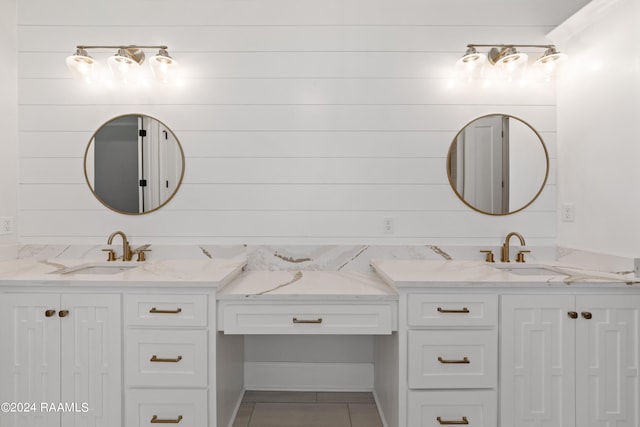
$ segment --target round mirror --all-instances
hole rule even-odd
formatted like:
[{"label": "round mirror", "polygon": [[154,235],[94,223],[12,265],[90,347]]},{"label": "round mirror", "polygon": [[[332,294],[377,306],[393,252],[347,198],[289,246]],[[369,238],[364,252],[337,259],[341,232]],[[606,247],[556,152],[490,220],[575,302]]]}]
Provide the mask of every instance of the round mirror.
[{"label": "round mirror", "polygon": [[546,147],[538,132],[527,123],[516,117],[503,114],[493,114],[480,117],[470,122],[457,133],[450,147],[447,159],[447,171],[450,184],[456,194],[466,205],[479,212],[491,215],[504,215],[517,212],[529,206],[540,194],[547,180],[549,167],[549,159]]},{"label": "round mirror", "polygon": [[139,114],[129,114],[116,117],[103,124],[93,135],[86,148],[84,159],[85,178],[92,192],[99,201],[107,207],[117,212],[125,214],[142,214],[154,211],[165,205],[176,193],[182,181],[184,173],[184,153],[174,133],[160,121],[150,116]]}]

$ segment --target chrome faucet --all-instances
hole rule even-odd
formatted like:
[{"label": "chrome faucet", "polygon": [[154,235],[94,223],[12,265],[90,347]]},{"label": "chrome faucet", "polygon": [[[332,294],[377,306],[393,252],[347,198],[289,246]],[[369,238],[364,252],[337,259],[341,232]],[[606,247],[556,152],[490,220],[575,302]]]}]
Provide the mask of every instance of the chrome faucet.
[{"label": "chrome faucet", "polygon": [[123,252],[122,257],[123,261],[131,261],[132,257],[132,251],[126,236],[123,231],[116,231],[110,235],[108,239],[107,244],[111,245],[114,237],[117,235],[120,235],[122,239],[123,245]]},{"label": "chrome faucet", "polygon": [[509,255],[510,250],[510,246],[509,242],[512,236],[517,236],[520,241],[521,246],[525,246],[525,241],[522,235],[516,232],[510,232],[506,237],[501,249],[501,262],[510,262]]}]

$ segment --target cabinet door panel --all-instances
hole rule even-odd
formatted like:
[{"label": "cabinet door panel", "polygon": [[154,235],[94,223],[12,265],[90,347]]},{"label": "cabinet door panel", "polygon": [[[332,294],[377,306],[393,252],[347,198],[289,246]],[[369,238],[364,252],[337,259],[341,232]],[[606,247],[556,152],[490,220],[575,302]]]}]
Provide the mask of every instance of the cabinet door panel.
[{"label": "cabinet door panel", "polygon": [[573,426],[575,421],[575,325],[577,320],[571,319],[567,314],[575,305],[574,297],[559,295],[548,296],[532,295],[502,296],[501,339],[502,358],[501,363],[501,426],[536,427],[562,427]]},{"label": "cabinet door panel", "polygon": [[577,425],[587,427],[597,427],[607,425],[619,427],[636,427],[640,424],[639,413],[639,366],[640,296],[581,296],[577,297],[577,311],[582,314],[577,323],[576,388],[576,397],[578,408],[584,408],[577,412]]},{"label": "cabinet door panel", "polygon": [[0,412],[0,425],[4,427],[53,427],[59,425],[59,415],[53,412],[41,411],[40,402],[60,402],[60,319],[57,314],[59,305],[59,295],[49,294],[5,294],[0,297],[0,335],[4,341],[0,349],[0,402],[31,403],[36,404],[35,411],[25,412]]},{"label": "cabinet door panel", "polygon": [[[61,365],[64,375],[61,382],[62,402],[76,404],[76,410],[62,413],[62,426],[116,426],[122,424],[121,409],[121,392],[122,388],[121,375],[121,348],[120,331],[121,325],[120,296],[111,294],[97,295],[70,295],[61,296],[61,309],[68,310],[68,315],[61,319],[62,327],[62,337]],[[83,403],[89,407],[87,413],[81,409]]]}]

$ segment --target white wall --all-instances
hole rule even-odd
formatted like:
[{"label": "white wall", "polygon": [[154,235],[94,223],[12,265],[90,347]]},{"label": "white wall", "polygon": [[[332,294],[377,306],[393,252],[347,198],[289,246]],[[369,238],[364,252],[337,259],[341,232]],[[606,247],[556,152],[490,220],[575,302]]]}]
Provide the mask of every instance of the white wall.
[{"label": "white wall", "polygon": [[[46,0],[21,0],[18,5],[19,61],[19,193],[22,243],[101,243],[116,228],[150,243],[401,243],[496,244],[509,230],[523,232],[529,245],[556,243],[556,110],[554,85],[498,88],[448,87],[453,64],[470,42],[546,43],[546,34],[583,4],[585,0],[474,1],[380,0],[155,1],[139,0],[88,3],[77,0],[59,0],[53,11]],[[496,111],[519,116],[539,130],[549,147],[552,168],[547,186],[539,200],[521,214],[495,218],[472,212],[456,199],[447,182],[445,161],[448,145],[459,128],[475,117]],[[93,131],[111,117],[129,112],[140,112],[155,116],[174,130],[187,154],[185,181],[177,196],[161,211],[141,217],[123,216],[106,210],[92,196],[84,183],[82,155]],[[124,92],[85,87],[70,79],[63,60],[79,44],[161,44],[182,64],[186,77],[183,88]],[[394,217],[395,234],[383,234],[383,218]]]},{"label": "white wall", "polygon": [[[0,139],[0,217],[17,217],[17,172],[18,144],[17,121],[17,32],[16,3],[12,1],[2,1],[0,5],[0,55],[1,59],[0,64],[0,128],[2,132]],[[17,242],[17,232],[7,235],[0,235],[0,260],[2,257],[2,246]],[[17,227],[17,221],[14,221],[14,226]]]},{"label": "white wall", "polygon": [[638,0],[599,0],[592,3],[551,34],[572,58],[566,78],[559,84],[558,109],[559,204],[575,204],[575,222],[559,222],[559,244],[563,246],[630,257],[640,257],[640,142],[638,138],[638,124],[640,120],[640,60],[637,43],[640,38],[640,6]]}]

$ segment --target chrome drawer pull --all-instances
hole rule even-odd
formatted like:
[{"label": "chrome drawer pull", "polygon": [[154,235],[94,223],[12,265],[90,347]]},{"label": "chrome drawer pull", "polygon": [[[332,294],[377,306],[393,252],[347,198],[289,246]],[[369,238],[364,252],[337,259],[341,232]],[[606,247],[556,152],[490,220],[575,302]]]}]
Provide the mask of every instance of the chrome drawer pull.
[{"label": "chrome drawer pull", "polygon": [[443,359],[442,357],[438,357],[438,361],[443,364],[469,364],[470,362],[468,358],[469,357],[463,357],[463,359],[461,360],[451,360]]},{"label": "chrome drawer pull", "polygon": [[183,417],[181,415],[176,418],[178,419],[160,419],[155,415],[154,414],[150,421],[150,423],[172,423],[177,424],[181,421]]},{"label": "chrome drawer pull", "polygon": [[321,324],[323,320],[322,318],[307,320],[303,319],[299,319],[296,317],[295,316],[292,320],[294,324]]},{"label": "chrome drawer pull", "polygon": [[444,420],[439,416],[436,418],[440,425],[468,425],[469,423],[467,417],[463,416],[461,421],[453,420]]},{"label": "chrome drawer pull", "polygon": [[438,312],[443,313],[462,313],[460,314],[470,313],[470,311],[467,307],[463,307],[463,308],[458,310],[454,309],[443,309],[442,307],[438,307],[437,310]]},{"label": "chrome drawer pull", "polygon": [[181,355],[179,355],[175,358],[171,359],[161,358],[159,358],[155,355],[153,355],[150,360],[150,362],[167,362],[176,363],[183,359]]},{"label": "chrome drawer pull", "polygon": [[155,307],[154,307],[149,310],[149,313],[156,314],[176,314],[181,313],[182,309],[180,308],[178,308],[174,310],[159,310]]}]

